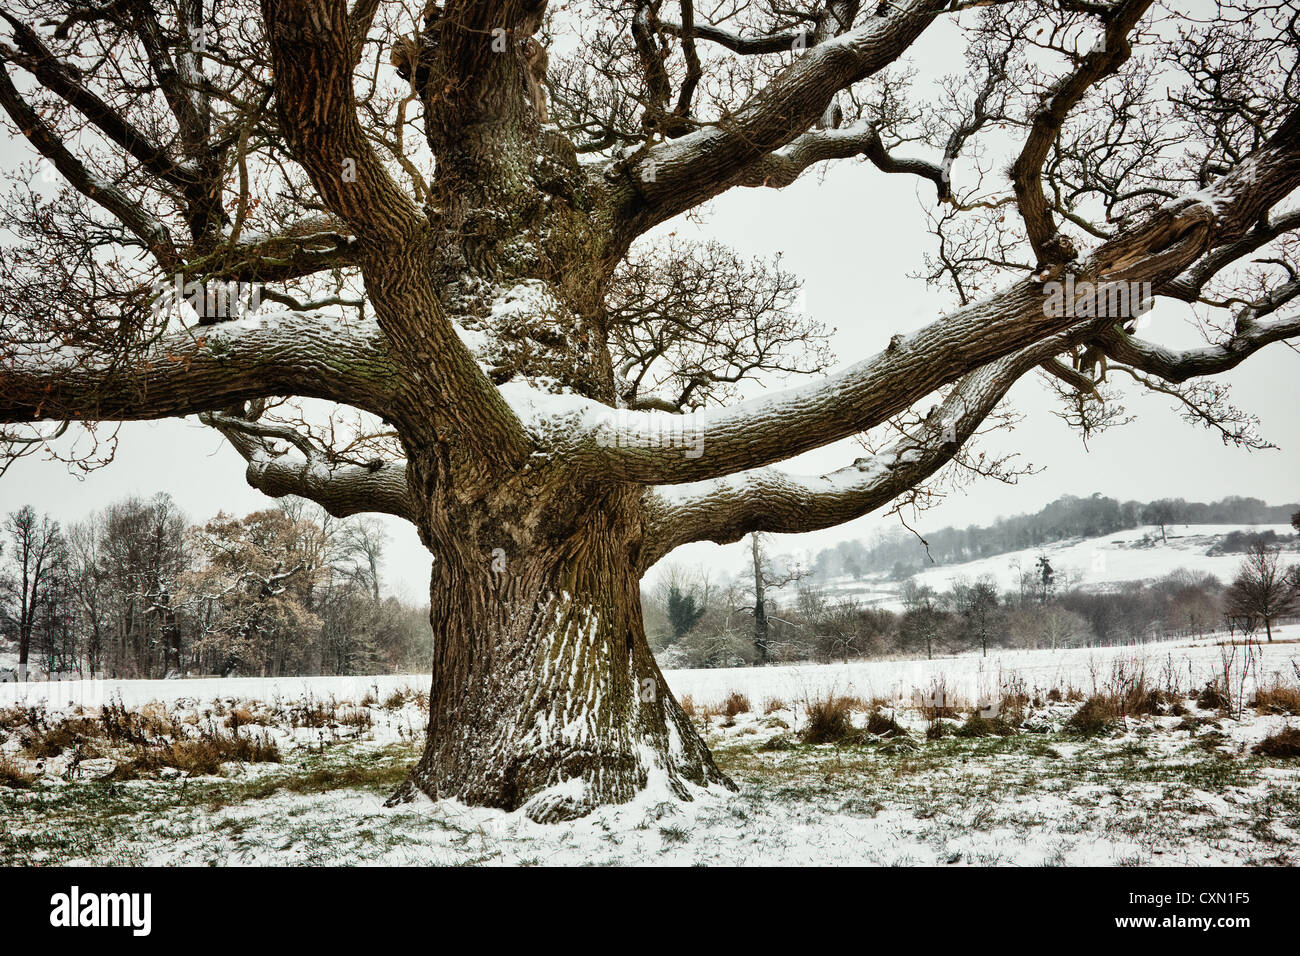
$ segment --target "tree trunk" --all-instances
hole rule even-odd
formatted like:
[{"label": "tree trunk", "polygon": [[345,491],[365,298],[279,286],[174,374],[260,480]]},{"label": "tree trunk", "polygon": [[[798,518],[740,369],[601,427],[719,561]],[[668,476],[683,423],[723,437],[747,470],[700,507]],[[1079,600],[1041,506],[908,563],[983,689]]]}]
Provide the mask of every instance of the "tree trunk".
[{"label": "tree trunk", "polygon": [[758,534],[751,534],[754,577],[755,603],[754,608],[754,643],[761,664],[769,663],[769,628],[765,605],[765,584],[762,571],[761,554]]},{"label": "tree trunk", "polygon": [[21,672],[25,672],[28,663],[29,657],[31,627],[26,621],[26,612],[23,610],[23,618],[20,622],[19,634],[18,665]]},{"label": "tree trunk", "polygon": [[681,799],[692,799],[691,785],[735,787],[721,772],[664,681],[646,641],[641,612],[638,575],[629,559],[625,537],[611,530],[608,513],[593,508],[581,528],[561,540],[515,547],[506,533],[478,535],[437,533],[431,589],[431,619],[435,636],[428,734],[424,755],[389,804],[412,798],[418,789],[434,799],[449,798],[510,811],[520,808],[534,821],[549,822],[580,817],[602,804],[627,802],[643,789],[661,789]]}]

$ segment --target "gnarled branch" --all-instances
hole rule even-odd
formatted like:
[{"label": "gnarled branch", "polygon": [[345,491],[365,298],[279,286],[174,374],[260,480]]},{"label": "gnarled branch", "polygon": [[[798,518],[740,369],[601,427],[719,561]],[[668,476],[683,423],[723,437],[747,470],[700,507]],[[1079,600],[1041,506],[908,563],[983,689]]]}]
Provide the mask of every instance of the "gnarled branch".
[{"label": "gnarled branch", "polygon": [[394,395],[405,373],[391,361],[386,341],[374,322],[322,321],[319,316],[287,312],[168,333],[144,347],[121,356],[110,356],[97,351],[64,348],[51,353],[16,351],[0,357],[0,422],[32,422],[46,420],[144,420],[179,416],[227,407],[236,402],[277,395],[292,395],[333,400],[383,415],[396,415]]},{"label": "gnarled branch", "polygon": [[762,468],[715,480],[656,489],[641,564],[646,568],[680,545],[697,539],[729,544],[752,532],[796,533],[834,526],[870,513],[937,472],[974,433],[1019,378],[1046,357],[1067,347],[1082,334],[1080,328],[1044,340],[966,375],[920,428],[877,454],[832,473],[819,476],[796,477],[773,468]]}]

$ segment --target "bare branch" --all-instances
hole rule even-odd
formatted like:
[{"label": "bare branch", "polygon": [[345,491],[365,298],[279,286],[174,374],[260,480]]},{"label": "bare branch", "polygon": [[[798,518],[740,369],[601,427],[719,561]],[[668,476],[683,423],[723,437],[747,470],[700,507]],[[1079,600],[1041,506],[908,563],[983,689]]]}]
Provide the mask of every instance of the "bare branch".
[{"label": "bare branch", "polygon": [[1097,82],[1116,71],[1131,55],[1128,36],[1149,7],[1152,0],[1122,0],[1108,15],[1101,41],[1082,58],[1077,69],[1060,80],[1049,89],[1034,118],[1027,138],[1011,170],[1014,189],[1030,242],[1041,266],[1068,261],[1073,258],[1072,249],[1058,234],[1042,185],[1043,164],[1068,114]]},{"label": "bare branch", "polygon": [[[406,463],[375,460],[365,466],[332,460],[327,450],[314,448],[304,437],[293,430],[246,419],[229,412],[202,413],[201,419],[222,433],[248,462],[246,478],[250,486],[272,497],[298,496],[317,502],[333,516],[341,518],[364,512],[386,513],[414,521],[417,511],[408,485]],[[273,446],[272,440],[285,441],[301,450],[302,456],[287,455]]]},{"label": "bare branch", "polygon": [[951,197],[946,171],[942,166],[920,159],[895,157],[886,150],[878,132],[870,122],[864,120],[842,129],[818,129],[802,134],[786,146],[762,157],[750,165],[736,182],[743,186],[783,187],[792,183],[808,168],[817,163],[861,155],[869,160],[884,173],[905,173],[919,176],[935,183],[940,201]]},{"label": "bare branch", "polygon": [[1193,377],[1218,374],[1236,366],[1265,345],[1300,335],[1300,316],[1266,322],[1238,324],[1237,334],[1224,344],[1180,350],[1170,349],[1133,336],[1117,328],[1110,329],[1098,339],[1099,345],[1111,360],[1151,374],[1173,383],[1182,383]]},{"label": "bare branch", "polygon": [[939,407],[916,429],[880,452],[830,474],[813,477],[795,477],[769,467],[745,472],[722,479],[657,489],[650,511],[653,516],[647,532],[648,546],[640,561],[645,568],[678,546],[697,539],[729,544],[754,531],[796,533],[834,526],[872,512],[917,485],[947,464],[998,404],[1012,384],[1046,357],[1066,347],[1081,331],[1049,337],[1024,350],[987,365],[963,378]]},{"label": "bare branch", "polygon": [[164,224],[111,183],[91,172],[72,152],[15,88],[6,68],[0,62],[0,103],[19,130],[43,156],[50,160],[67,181],[81,193],[101,206],[126,226],[165,269],[174,268],[179,260],[168,229]]},{"label": "bare branch", "polygon": [[617,180],[618,233],[622,243],[729,188],[751,163],[787,144],[818,121],[837,91],[872,74],[897,59],[947,5],[943,0],[913,0],[904,9],[889,16],[872,18],[861,26],[809,49],[725,121],[639,153],[609,171]]}]

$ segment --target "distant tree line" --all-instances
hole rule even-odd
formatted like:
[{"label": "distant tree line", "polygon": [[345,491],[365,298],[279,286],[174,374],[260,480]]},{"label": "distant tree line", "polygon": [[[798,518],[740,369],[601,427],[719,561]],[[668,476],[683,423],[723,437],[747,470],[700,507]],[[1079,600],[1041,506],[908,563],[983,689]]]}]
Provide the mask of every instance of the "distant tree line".
[{"label": "distant tree line", "polygon": [[158,678],[181,674],[275,676],[390,672],[426,668],[432,645],[427,610],[383,596],[380,575],[386,536],[374,519],[338,520],[298,499],[241,517],[221,514],[202,524],[191,523],[168,494],[126,498],[69,527],[27,505],[7,515],[0,530],[0,648],[15,653],[20,671],[126,678]]},{"label": "distant tree line", "polygon": [[763,642],[754,637],[754,591],[745,574],[723,587],[673,568],[643,600],[647,632],[662,667],[725,667],[773,662],[830,661],[883,656],[927,657],[1000,648],[1058,648],[1125,644],[1176,637],[1197,637],[1218,631],[1270,639],[1275,625],[1300,613],[1300,567],[1284,562],[1278,550],[1258,542],[1247,554],[1235,580],[1227,587],[1213,575],[1180,570],[1153,582],[1130,582],[1104,593],[1084,591],[1062,579],[1045,555],[1023,572],[1017,588],[1001,592],[990,578],[956,582],[943,592],[909,578],[900,588],[901,611],[872,606],[853,596],[845,599],[807,579],[790,595],[765,594]]},{"label": "distant tree line", "polygon": [[[859,578],[871,573],[886,572],[899,581],[931,566],[965,562],[1015,551],[1041,547],[1059,541],[1100,536],[1152,524],[1165,536],[1171,527],[1186,524],[1288,524],[1299,505],[1270,505],[1257,498],[1228,497],[1213,503],[1188,502],[1180,498],[1148,502],[1120,501],[1096,493],[1089,497],[1062,496],[1034,514],[1000,518],[988,526],[948,527],[924,534],[924,540],[906,531],[882,534],[871,542],[845,541],[817,553],[809,570],[814,578],[823,581],[842,574]],[[1290,545],[1296,539],[1276,537],[1269,543]],[[1231,550],[1246,551],[1249,540],[1235,542]]]}]

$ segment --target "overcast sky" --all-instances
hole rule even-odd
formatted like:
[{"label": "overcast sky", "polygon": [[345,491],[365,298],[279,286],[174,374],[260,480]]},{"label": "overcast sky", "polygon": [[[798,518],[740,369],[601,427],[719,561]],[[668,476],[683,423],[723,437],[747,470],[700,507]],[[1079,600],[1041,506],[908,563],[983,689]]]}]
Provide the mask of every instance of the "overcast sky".
[{"label": "overcast sky", "polygon": [[[1033,510],[1061,495],[1101,493],[1123,499],[1168,497],[1208,500],[1234,494],[1256,496],[1275,503],[1300,499],[1300,358],[1284,344],[1276,342],[1218,380],[1232,385],[1234,403],[1260,416],[1262,433],[1281,449],[1254,453],[1224,446],[1213,432],[1182,422],[1166,398],[1129,392],[1124,404],[1139,420],[1093,439],[1088,448],[1051,413],[1055,403],[1033,374],[1014,387],[1009,400],[1026,418],[1013,432],[998,432],[985,444],[991,453],[1017,451],[1044,470],[1012,487],[983,480],[920,517],[920,528],[987,523],[998,516]],[[933,185],[904,176],[885,176],[869,165],[849,161],[831,167],[823,179],[812,173],[786,190],[736,189],[712,204],[702,225],[680,222],[669,225],[684,237],[717,239],[750,254],[784,253],[783,266],[805,280],[806,307],[814,317],[838,329],[832,342],[840,363],[855,362],[883,348],[893,333],[913,331],[952,305],[950,298],[907,276],[921,267],[923,251],[932,248],[920,207],[934,201]],[[0,481],[0,511],[30,503],[70,523],[122,496],[168,491],[196,522],[223,510],[240,513],[266,506],[270,501],[244,484],[242,459],[214,432],[192,420],[124,424],[116,462],[86,477],[74,476],[60,462],[18,461]],[[411,599],[427,600],[429,558],[411,527],[393,519],[385,574],[394,591]],[[1186,307],[1161,302],[1142,334],[1173,346],[1201,344]],[[870,516],[825,532],[776,538],[776,552],[822,547],[898,522]],[[696,544],[677,550],[664,561],[709,566],[726,575],[743,565],[743,545]],[[854,444],[839,443],[786,464],[792,472],[818,473],[844,466],[863,453]],[[933,63],[946,72],[961,63],[952,37],[939,35],[921,53],[921,65]],[[10,141],[0,150],[0,166],[9,167],[26,150]],[[960,187],[963,166],[959,163],[952,174]]]}]

